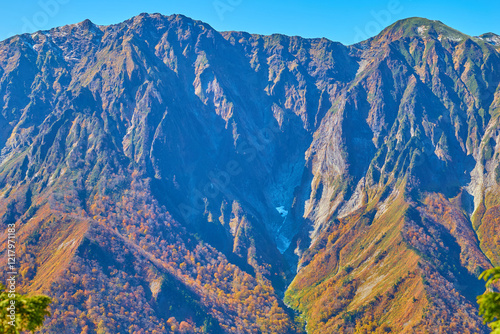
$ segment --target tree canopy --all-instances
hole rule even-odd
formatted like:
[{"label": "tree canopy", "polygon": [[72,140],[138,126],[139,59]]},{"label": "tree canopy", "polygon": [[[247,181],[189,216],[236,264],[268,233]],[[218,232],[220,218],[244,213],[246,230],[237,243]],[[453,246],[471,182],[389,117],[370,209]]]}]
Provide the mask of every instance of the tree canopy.
[{"label": "tree canopy", "polygon": [[47,309],[52,299],[44,295],[38,295],[30,297],[14,293],[10,293],[6,290],[4,285],[0,282],[0,333],[11,334],[16,334],[26,330],[33,332],[42,326],[45,316],[50,316],[50,313]]},{"label": "tree canopy", "polygon": [[477,297],[477,299],[479,306],[479,312],[482,316],[485,322],[488,322],[493,334],[500,334],[500,293],[491,291],[494,283],[500,280],[500,267],[496,267],[485,271],[478,278],[486,280],[486,286],[489,291],[487,291],[483,294]]}]

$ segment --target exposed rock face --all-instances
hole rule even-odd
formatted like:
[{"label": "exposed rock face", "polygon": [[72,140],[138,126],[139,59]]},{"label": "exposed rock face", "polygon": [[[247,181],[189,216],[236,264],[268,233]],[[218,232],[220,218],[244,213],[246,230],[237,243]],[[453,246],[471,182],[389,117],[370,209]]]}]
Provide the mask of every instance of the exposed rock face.
[{"label": "exposed rock face", "polygon": [[497,34],[469,37],[437,21],[415,18],[397,22],[372,39],[351,46],[320,39],[214,31],[209,25],[178,15],[142,14],[115,26],[96,26],[90,21],[0,41],[0,217],[4,224],[17,222],[20,282],[26,291],[43,291],[54,297],[53,317],[47,321],[46,332],[117,332],[300,333],[305,322],[307,333],[348,332],[374,327],[400,333],[448,331],[487,332],[476,312],[475,296],[483,291],[476,277],[483,269],[500,264],[500,166],[500,59]]}]

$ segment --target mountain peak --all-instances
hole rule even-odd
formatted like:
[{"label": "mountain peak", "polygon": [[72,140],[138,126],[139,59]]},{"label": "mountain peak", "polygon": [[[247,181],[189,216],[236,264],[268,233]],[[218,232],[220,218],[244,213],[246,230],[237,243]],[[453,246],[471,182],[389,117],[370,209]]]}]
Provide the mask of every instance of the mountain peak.
[{"label": "mountain peak", "polygon": [[84,29],[90,29],[96,26],[95,25],[90,19],[85,19],[85,20],[79,23],[78,25],[79,25]]},{"label": "mountain peak", "polygon": [[478,37],[486,42],[495,46],[500,46],[500,35],[490,32],[489,32],[478,36]]},{"label": "mountain peak", "polygon": [[388,38],[392,40],[411,37],[424,38],[442,38],[444,37],[450,40],[458,42],[468,38],[469,36],[444,24],[440,21],[417,17],[412,17],[397,21],[382,31],[378,36],[382,38]]}]

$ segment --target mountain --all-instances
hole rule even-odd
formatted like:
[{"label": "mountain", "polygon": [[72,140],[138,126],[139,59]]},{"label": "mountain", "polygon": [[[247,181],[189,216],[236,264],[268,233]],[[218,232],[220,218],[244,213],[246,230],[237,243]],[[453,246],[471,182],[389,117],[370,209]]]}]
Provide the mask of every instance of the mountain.
[{"label": "mountain", "polygon": [[[349,46],[323,39],[308,39],[278,35],[264,36],[238,32],[217,32],[205,23],[179,15],[142,14],[117,25],[98,26],[87,20],[78,24],[12,37],[0,43],[0,220],[3,225],[16,223],[18,284],[21,292],[45,293],[55,299],[43,333],[306,333],[434,333],[438,332],[487,333],[477,312],[475,297],[485,291],[477,277],[483,270],[500,264],[500,142],[500,55],[491,33],[472,38],[436,21],[412,18],[396,22],[371,39]],[[3,233],[0,240],[4,256],[7,234]]]},{"label": "mountain", "polygon": [[480,38],[493,45],[498,47],[500,44],[500,36],[496,34],[492,33],[486,33],[481,35],[477,38]]}]

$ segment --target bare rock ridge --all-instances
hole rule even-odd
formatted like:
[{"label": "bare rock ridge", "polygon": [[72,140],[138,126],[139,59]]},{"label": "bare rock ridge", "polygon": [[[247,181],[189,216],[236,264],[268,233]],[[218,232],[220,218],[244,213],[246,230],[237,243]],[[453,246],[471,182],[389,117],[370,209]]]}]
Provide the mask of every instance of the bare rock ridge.
[{"label": "bare rock ridge", "polygon": [[416,17],[398,21],[374,37],[350,47],[324,39],[214,31],[208,24],[179,15],[141,14],[117,25],[99,26],[87,20],[77,24],[12,37],[0,43],[0,222],[17,225],[19,285],[26,292],[45,292],[53,298],[52,313],[42,333],[350,333],[371,330],[399,333],[488,333],[477,313],[476,296],[485,290],[477,277],[483,270],[500,263],[500,71],[499,36],[490,32],[474,38],[438,22]]}]

